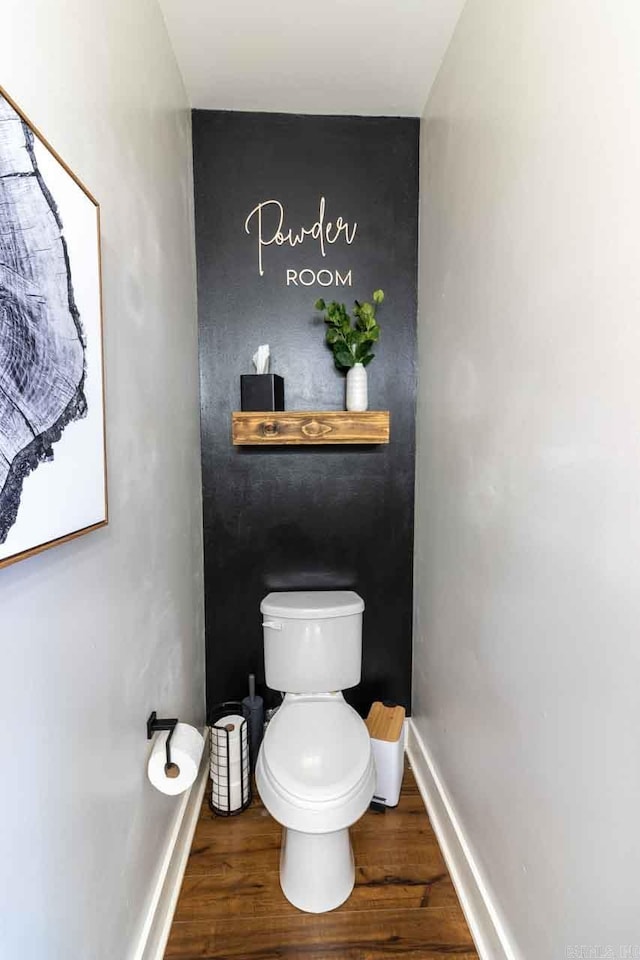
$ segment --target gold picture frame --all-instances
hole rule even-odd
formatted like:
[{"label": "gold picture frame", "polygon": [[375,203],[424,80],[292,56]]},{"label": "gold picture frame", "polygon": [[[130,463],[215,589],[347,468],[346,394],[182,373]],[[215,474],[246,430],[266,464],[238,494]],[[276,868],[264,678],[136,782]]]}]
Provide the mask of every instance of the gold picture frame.
[{"label": "gold picture frame", "polygon": [[7,92],[0,86],[0,181],[0,431],[0,569],[108,525],[108,509],[100,208],[96,199]]}]

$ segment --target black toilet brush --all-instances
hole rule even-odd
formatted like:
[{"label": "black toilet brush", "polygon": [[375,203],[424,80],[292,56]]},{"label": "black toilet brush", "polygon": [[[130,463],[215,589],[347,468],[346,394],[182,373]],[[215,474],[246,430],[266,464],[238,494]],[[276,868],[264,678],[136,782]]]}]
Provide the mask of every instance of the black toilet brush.
[{"label": "black toilet brush", "polygon": [[251,768],[254,769],[258,754],[259,749],[263,734],[264,722],[264,709],[263,698],[255,694],[255,674],[249,674],[249,696],[244,698],[242,702],[249,712],[249,732],[250,750]]}]

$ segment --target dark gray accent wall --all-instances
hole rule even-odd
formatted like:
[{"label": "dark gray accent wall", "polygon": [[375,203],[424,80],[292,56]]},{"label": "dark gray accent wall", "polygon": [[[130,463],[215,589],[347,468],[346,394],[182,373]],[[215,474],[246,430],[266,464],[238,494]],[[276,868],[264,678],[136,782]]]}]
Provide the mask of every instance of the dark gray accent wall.
[{"label": "dark gray accent wall", "polygon": [[[391,118],[319,117],[195,110],[193,120],[201,378],[208,709],[221,699],[244,696],[246,675],[252,670],[264,682],[260,601],[269,590],[354,589],[365,599],[363,674],[361,685],[346,696],[364,714],[373,699],[391,699],[410,707],[412,606],[418,160],[418,120]],[[378,314],[383,333],[368,371],[370,408],[391,411],[391,441],[388,446],[238,448],[231,445],[230,413],[240,408],[240,373],[252,373],[251,356],[261,342],[272,346],[272,371],[285,377],[286,409],[344,409],[344,375],[336,371],[324,340],[324,324],[312,304],[320,296],[342,300],[368,299],[378,286],[384,289],[387,299]],[[278,200],[262,208],[263,240],[274,238],[281,211],[283,237],[317,223],[322,196],[325,201],[324,228],[331,222],[324,257],[317,237],[310,235],[294,246],[275,241],[262,247],[262,276],[259,261],[257,212],[245,230],[246,217],[262,202]]]}]

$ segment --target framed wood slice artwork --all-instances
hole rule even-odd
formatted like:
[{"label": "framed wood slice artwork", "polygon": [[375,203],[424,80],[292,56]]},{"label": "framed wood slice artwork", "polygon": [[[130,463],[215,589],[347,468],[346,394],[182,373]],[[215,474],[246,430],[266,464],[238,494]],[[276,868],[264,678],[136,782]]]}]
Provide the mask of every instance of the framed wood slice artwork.
[{"label": "framed wood slice artwork", "polygon": [[0,88],[0,567],[107,524],[107,508],[99,207],[98,203],[2,88]]}]

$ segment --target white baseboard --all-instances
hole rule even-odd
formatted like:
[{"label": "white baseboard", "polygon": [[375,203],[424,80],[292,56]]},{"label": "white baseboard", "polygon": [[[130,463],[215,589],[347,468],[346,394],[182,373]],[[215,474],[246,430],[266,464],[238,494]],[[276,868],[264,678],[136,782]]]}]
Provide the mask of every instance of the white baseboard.
[{"label": "white baseboard", "polygon": [[156,884],[147,915],[133,960],[163,960],[186,866],[201,807],[209,773],[209,727],[203,731],[205,742],[200,769],[196,780],[190,789],[183,794]]},{"label": "white baseboard", "polygon": [[417,730],[412,719],[408,720],[407,754],[411,763],[416,781],[450,873],[477,950],[482,960],[519,960],[518,955],[510,943],[499,915],[471,852],[463,831],[445,791],[427,747]]}]

